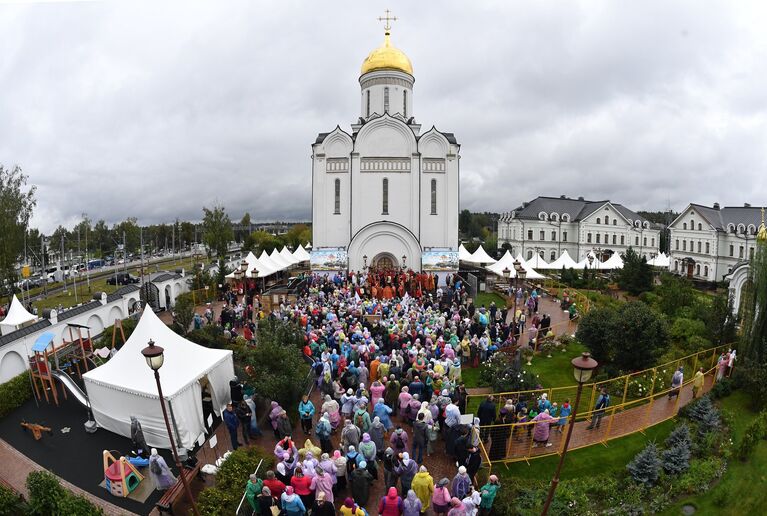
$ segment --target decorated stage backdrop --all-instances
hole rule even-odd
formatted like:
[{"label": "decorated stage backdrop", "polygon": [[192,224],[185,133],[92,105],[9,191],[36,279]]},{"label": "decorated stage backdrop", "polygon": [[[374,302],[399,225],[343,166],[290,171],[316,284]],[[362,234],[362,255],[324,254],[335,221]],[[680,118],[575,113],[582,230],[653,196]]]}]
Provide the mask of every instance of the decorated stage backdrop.
[{"label": "decorated stage backdrop", "polygon": [[347,270],[348,266],[348,255],[346,251],[342,249],[320,249],[311,251],[311,258],[310,262],[312,271],[338,271]]},{"label": "decorated stage backdrop", "polygon": [[431,249],[422,253],[422,270],[434,272],[457,271],[459,268],[459,259],[457,250],[445,249]]}]

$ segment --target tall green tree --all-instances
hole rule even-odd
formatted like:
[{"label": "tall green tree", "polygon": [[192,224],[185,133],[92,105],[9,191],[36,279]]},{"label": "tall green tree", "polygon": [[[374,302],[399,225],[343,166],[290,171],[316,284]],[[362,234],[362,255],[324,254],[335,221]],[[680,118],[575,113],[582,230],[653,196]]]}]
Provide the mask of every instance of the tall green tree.
[{"label": "tall green tree", "polygon": [[17,279],[15,265],[19,257],[23,253],[24,237],[36,203],[35,194],[36,189],[34,185],[27,187],[28,176],[24,175],[20,167],[16,166],[10,169],[0,165],[0,281],[0,286],[7,281],[11,286]]},{"label": "tall green tree", "polygon": [[180,224],[179,228],[180,240],[180,244],[178,241],[176,245],[189,245],[196,241],[196,237],[195,226],[191,223],[186,221]]},{"label": "tall green tree", "polygon": [[623,268],[619,269],[617,273],[617,282],[619,287],[624,290],[635,296],[652,289],[653,277],[651,268],[647,263],[644,257],[640,256],[633,248],[629,247],[623,258]]},{"label": "tall green tree", "polygon": [[[120,244],[123,244],[123,232],[125,237],[125,244],[127,252],[134,253],[139,250],[141,239],[141,230],[135,217],[131,217],[117,224],[113,227],[113,231],[114,240]],[[112,245],[115,245],[113,241]]]},{"label": "tall green tree", "polygon": [[216,205],[211,209],[203,207],[204,216],[202,225],[203,235],[203,240],[213,254],[220,258],[225,258],[228,245],[234,238],[231,220],[222,205]]},{"label": "tall green tree", "polygon": [[762,221],[759,229],[754,257],[750,264],[750,270],[749,287],[744,298],[743,323],[744,328],[741,351],[745,359],[767,367],[767,229]]}]

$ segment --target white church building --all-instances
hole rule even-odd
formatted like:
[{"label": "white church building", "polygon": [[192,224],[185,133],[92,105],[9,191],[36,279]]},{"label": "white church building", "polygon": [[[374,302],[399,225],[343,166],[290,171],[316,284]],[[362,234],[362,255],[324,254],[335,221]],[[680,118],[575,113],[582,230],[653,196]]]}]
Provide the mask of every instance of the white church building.
[{"label": "white church building", "polygon": [[362,270],[367,266],[386,268],[405,267],[419,271],[424,252],[458,252],[459,146],[453,134],[439,131],[434,127],[425,131],[415,118],[414,77],[412,64],[406,55],[391,44],[388,18],[383,45],[371,52],[362,64],[360,78],[360,115],[347,131],[338,126],[333,131],[319,134],[312,146],[312,193],[313,255],[325,253],[333,256],[338,269]]}]

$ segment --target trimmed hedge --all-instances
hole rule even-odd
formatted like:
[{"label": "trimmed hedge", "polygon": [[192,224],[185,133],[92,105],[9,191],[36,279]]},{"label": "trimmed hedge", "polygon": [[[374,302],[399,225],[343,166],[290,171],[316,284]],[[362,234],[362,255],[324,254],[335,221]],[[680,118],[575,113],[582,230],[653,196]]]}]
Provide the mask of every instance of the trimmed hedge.
[{"label": "trimmed hedge", "polygon": [[14,410],[22,405],[27,401],[32,398],[33,393],[29,378],[29,373],[25,372],[0,385],[0,418],[4,417]]},{"label": "trimmed hedge", "polygon": [[75,495],[63,487],[56,476],[46,471],[36,471],[29,474],[26,481],[27,488],[29,492],[29,498],[27,514],[31,516],[45,516],[57,514],[72,516],[95,516],[103,514],[103,510],[93,504],[86,498],[80,495]]},{"label": "trimmed hedge", "polygon": [[264,479],[266,471],[272,468],[274,464],[274,454],[257,447],[252,447],[247,449],[241,448],[231,453],[221,466],[216,476],[216,487],[205,488],[200,494],[197,501],[201,514],[208,516],[222,516],[234,514],[246,487],[249,477],[258,467],[259,462],[263,460],[257,476]]}]

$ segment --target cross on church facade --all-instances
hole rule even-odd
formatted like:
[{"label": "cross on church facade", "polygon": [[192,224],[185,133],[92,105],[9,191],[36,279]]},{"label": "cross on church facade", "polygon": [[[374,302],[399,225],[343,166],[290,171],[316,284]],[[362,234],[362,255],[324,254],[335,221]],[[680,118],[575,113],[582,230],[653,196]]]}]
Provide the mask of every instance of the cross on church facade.
[{"label": "cross on church facade", "polygon": [[384,27],[386,32],[388,33],[391,29],[390,21],[397,21],[397,17],[395,16],[390,16],[390,10],[386,9],[385,12],[385,16],[383,17],[378,17],[378,21],[382,21],[386,22]]}]

